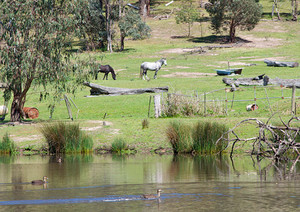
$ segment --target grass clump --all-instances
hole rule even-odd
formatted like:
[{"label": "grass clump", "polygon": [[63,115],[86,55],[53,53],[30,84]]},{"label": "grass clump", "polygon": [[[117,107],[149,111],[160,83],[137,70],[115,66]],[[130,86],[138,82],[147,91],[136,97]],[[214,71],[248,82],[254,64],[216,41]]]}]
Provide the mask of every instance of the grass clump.
[{"label": "grass clump", "polygon": [[79,124],[68,124],[61,122],[59,122],[54,124],[44,125],[41,130],[42,133],[45,138],[49,148],[49,152],[52,154],[67,153],[87,153],[92,151],[93,145],[93,141],[91,137],[90,137],[80,130]]},{"label": "grass clump", "polygon": [[194,126],[192,135],[193,139],[193,151],[194,151],[198,154],[210,154],[219,152],[222,148],[223,147],[222,142],[219,142],[216,146],[216,142],[222,135],[222,134],[228,131],[228,127],[226,125],[215,122],[200,122],[200,121]]},{"label": "grass clump", "polygon": [[123,153],[128,149],[128,145],[126,141],[122,138],[116,138],[112,143],[111,152],[116,153]]},{"label": "grass clump", "polygon": [[7,132],[3,137],[1,142],[0,143],[0,154],[13,154],[16,150],[15,144],[14,143],[10,138]]},{"label": "grass clump", "polygon": [[142,124],[142,129],[148,128],[149,127],[149,123],[148,119],[143,119]]},{"label": "grass clump", "polygon": [[224,132],[228,131],[228,128],[223,124],[208,122],[200,122],[200,121],[194,125],[183,124],[178,122],[172,122],[168,128],[166,133],[170,143],[173,149],[174,154],[186,153],[201,154],[211,154],[216,153],[221,150],[222,144],[215,145],[217,140]]},{"label": "grass clump", "polygon": [[167,131],[166,133],[173,150],[174,154],[184,153],[188,153],[192,152],[192,143],[191,128],[189,125],[177,122],[171,122],[171,123],[167,129]]}]

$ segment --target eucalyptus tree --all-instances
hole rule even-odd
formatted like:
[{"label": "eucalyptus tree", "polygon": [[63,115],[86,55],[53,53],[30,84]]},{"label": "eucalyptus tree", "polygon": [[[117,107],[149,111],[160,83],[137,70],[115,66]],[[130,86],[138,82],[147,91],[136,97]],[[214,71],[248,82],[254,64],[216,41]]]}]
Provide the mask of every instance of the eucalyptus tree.
[{"label": "eucalyptus tree", "polygon": [[8,85],[5,94],[5,99],[12,97],[11,112],[10,120],[14,122],[20,122],[23,116],[23,107],[26,101],[26,97],[28,92],[33,85],[38,85],[44,88],[41,97],[48,93],[49,88],[54,89],[53,96],[58,96],[62,92],[74,91],[76,85],[70,81],[76,76],[83,74],[76,64],[70,65],[70,51],[67,51],[70,47],[73,35],[80,32],[81,27],[78,21],[79,11],[81,8],[87,6],[83,0],[66,0],[62,1],[48,0],[18,0],[14,1],[4,0],[0,0],[0,23],[2,30],[0,36],[0,81],[4,82]]},{"label": "eucalyptus tree", "polygon": [[184,23],[182,24],[187,24],[188,32],[188,37],[190,37],[191,33],[191,28],[194,22],[198,20],[200,16],[200,13],[197,8],[193,3],[193,0],[182,0],[181,3],[179,10],[176,13],[175,19],[177,24]]},{"label": "eucalyptus tree", "polygon": [[206,9],[209,14],[211,18],[211,27],[216,33],[220,33],[220,32],[229,30],[230,42],[235,42],[236,30],[238,28],[242,30],[252,30],[260,20],[262,14],[262,10],[260,4],[255,0],[209,0],[209,4],[206,4]]},{"label": "eucalyptus tree", "polygon": [[121,17],[118,25],[120,30],[120,50],[123,51],[124,49],[124,43],[125,37],[132,37],[133,40],[137,40],[147,38],[150,36],[150,32],[151,30],[149,26],[144,22],[142,20],[139,14],[135,10],[131,9],[126,9],[125,12],[125,16]]}]

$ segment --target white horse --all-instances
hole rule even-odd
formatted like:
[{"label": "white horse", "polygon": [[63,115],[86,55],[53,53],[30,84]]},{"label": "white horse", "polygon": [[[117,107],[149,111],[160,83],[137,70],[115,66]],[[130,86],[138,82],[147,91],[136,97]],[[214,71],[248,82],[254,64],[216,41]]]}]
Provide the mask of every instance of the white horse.
[{"label": "white horse", "polygon": [[145,75],[147,80],[148,80],[147,73],[148,70],[155,71],[154,78],[155,80],[157,76],[157,73],[160,69],[162,65],[167,65],[167,60],[164,58],[161,59],[155,62],[145,62],[141,64],[140,71],[140,78],[143,78],[145,81]]}]

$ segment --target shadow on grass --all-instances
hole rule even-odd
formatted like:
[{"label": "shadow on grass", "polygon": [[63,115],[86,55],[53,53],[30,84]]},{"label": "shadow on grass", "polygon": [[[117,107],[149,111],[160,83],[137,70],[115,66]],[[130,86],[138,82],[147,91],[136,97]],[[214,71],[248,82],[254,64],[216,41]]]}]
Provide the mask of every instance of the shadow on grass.
[{"label": "shadow on grass", "polygon": [[[201,37],[196,37],[178,36],[173,36],[170,38],[175,39],[187,39],[187,41],[195,43],[209,43],[226,44],[230,44],[229,39],[230,41],[229,36],[225,36],[209,35],[211,36]],[[250,43],[251,41],[245,39],[239,38],[241,37],[236,37],[236,42],[234,43]]]}]

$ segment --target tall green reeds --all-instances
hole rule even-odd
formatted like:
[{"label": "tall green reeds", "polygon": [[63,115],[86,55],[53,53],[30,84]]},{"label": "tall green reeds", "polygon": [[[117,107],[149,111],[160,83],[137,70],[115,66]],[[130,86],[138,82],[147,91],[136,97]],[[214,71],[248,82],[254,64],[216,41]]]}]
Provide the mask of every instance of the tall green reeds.
[{"label": "tall green reeds", "polygon": [[10,139],[8,134],[6,133],[3,137],[1,142],[0,143],[0,154],[11,154],[15,152],[16,150],[16,148],[14,142]]},{"label": "tall green reeds", "polygon": [[66,153],[87,153],[92,151],[93,145],[93,141],[90,137],[80,130],[79,124],[69,124],[60,122],[53,124],[47,124],[42,127],[41,131],[47,142],[49,147],[49,151],[51,154]]},{"label": "tall green reeds", "polygon": [[167,136],[175,154],[182,153],[190,153],[192,150],[192,142],[191,129],[189,125],[184,124],[177,122],[171,122],[170,126],[167,129]]},{"label": "tall green reeds", "polygon": [[201,121],[197,122],[193,129],[192,138],[193,136],[193,151],[197,153],[198,154],[210,154],[219,152],[222,148],[222,142],[219,142],[216,146],[216,142],[222,135],[222,134],[228,131],[228,126],[227,128],[225,124],[221,124],[216,122],[199,122]]},{"label": "tall green reeds", "polygon": [[202,154],[211,154],[216,153],[220,151],[222,147],[222,142],[216,146],[216,142],[221,135],[229,129],[223,124],[221,124],[214,122],[199,122],[194,125],[183,124],[178,122],[171,122],[171,123],[167,130],[167,136],[175,154],[185,153]]}]

